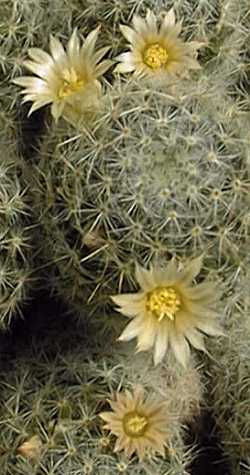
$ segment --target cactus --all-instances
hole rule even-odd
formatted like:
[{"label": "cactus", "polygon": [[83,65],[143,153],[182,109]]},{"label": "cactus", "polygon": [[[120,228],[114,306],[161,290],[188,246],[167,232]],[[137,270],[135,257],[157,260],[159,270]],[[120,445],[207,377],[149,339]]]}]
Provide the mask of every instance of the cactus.
[{"label": "cactus", "polygon": [[[93,313],[108,305],[110,297],[120,289],[133,289],[135,284],[134,275],[135,262],[146,265],[150,262],[168,258],[174,254],[183,258],[205,253],[205,262],[211,277],[215,274],[222,280],[226,269],[233,271],[247,256],[249,216],[249,192],[247,138],[239,139],[244,129],[240,113],[236,108],[236,118],[228,120],[226,113],[234,105],[222,90],[211,88],[208,76],[202,76],[196,81],[180,84],[174,97],[163,91],[141,90],[140,85],[124,84],[114,85],[109,97],[110,106],[98,120],[95,129],[88,133],[73,134],[72,128],[67,132],[63,124],[49,131],[40,149],[40,160],[32,174],[34,179],[34,197],[45,232],[45,242],[50,242],[51,253],[50,258],[55,264],[52,286],[80,310],[87,300]],[[46,243],[46,256],[50,252]]]},{"label": "cactus", "polygon": [[[206,276],[222,288],[222,298],[218,308],[228,336],[209,345],[210,359],[206,363],[215,381],[212,391],[212,406],[225,450],[230,454],[235,475],[248,469],[250,463],[248,454],[249,416],[241,409],[249,403],[249,352],[247,348],[249,308],[235,305],[242,282],[236,285],[239,269],[245,276],[249,275],[249,174],[250,170],[249,139],[249,8],[247,0],[242,0],[239,5],[233,0],[171,1],[109,0],[104,4],[101,0],[26,2],[4,0],[0,7],[9,29],[3,32],[1,64],[4,76],[12,78],[21,72],[20,65],[30,46],[48,49],[49,33],[56,35],[65,46],[75,26],[82,35],[102,24],[98,47],[111,46],[108,57],[112,58],[125,51],[126,45],[119,28],[120,24],[130,25],[134,13],[145,15],[148,7],[160,17],[173,6],[178,20],[183,19],[181,36],[184,42],[197,41],[199,70],[190,73],[188,77],[173,77],[165,84],[108,71],[104,93],[93,121],[77,123],[72,127],[61,119],[58,124],[49,123],[36,156],[25,173],[27,185],[31,186],[36,221],[41,224],[42,237],[39,241],[39,254],[43,256],[46,268],[50,265],[49,288],[67,302],[83,320],[88,318],[100,337],[107,332],[112,339],[123,326],[123,319],[115,314],[110,297],[120,293],[136,291],[136,266],[164,265],[173,255],[183,266],[191,259],[203,255],[204,265],[198,283]],[[100,380],[100,367],[91,360],[84,362],[81,353],[81,384],[71,371],[69,379],[64,360],[57,368],[47,362],[41,371],[37,362],[34,371],[38,371],[33,389],[29,368],[12,385],[18,398],[12,398],[10,385],[5,385],[2,412],[11,411],[3,431],[2,451],[5,473],[62,473],[113,473],[133,470],[133,474],[152,473],[156,467],[132,460],[126,469],[123,459],[113,455],[109,436],[103,435],[96,411],[117,387],[131,389],[141,373],[141,383],[151,392],[153,382],[163,394],[162,373],[169,388],[169,406],[175,414],[183,414],[184,420],[176,419],[176,436],[173,451],[175,459],[157,459],[157,473],[173,474],[188,473],[189,452],[183,444],[180,424],[191,419],[190,411],[197,392],[200,401],[200,381],[195,386],[190,368],[192,394],[187,391],[183,400],[180,396],[186,390],[184,373],[174,365],[171,374],[171,356],[159,367],[153,369],[144,357],[133,360],[133,366],[125,353],[118,362],[115,353],[102,364],[115,377],[115,381]],[[90,419],[79,436],[79,415],[85,407]],[[28,403],[24,409],[20,405],[20,419],[11,419],[19,396]],[[21,257],[13,261],[13,252],[4,257],[8,265],[27,261],[22,247]],[[87,385],[91,392],[83,396],[84,405],[80,407],[82,386]],[[72,355],[69,365],[80,367],[79,355]],[[81,86],[75,73],[69,70],[75,87]],[[3,321],[9,321],[12,308],[4,311]],[[18,222],[20,212],[14,208],[14,224]],[[12,166],[9,161],[4,176],[10,176]],[[17,184],[16,160],[12,176]],[[230,402],[226,401],[225,386],[230,394]],[[72,396],[65,385],[65,377],[72,390]],[[141,371],[146,360],[148,375]],[[19,434],[13,448],[13,433]],[[6,180],[3,193],[11,187]],[[196,54],[191,65],[197,67]],[[178,391],[171,389],[177,380]],[[58,397],[64,406],[58,408]],[[60,93],[68,93],[67,85]],[[245,319],[238,325],[243,312]],[[16,242],[7,237],[7,243]],[[151,68],[155,64],[150,56]],[[13,101],[17,98],[14,88]]]},{"label": "cactus", "polygon": [[249,275],[240,267],[235,284],[235,291],[234,295],[231,299],[231,304],[228,309],[227,328],[228,336],[223,345],[218,344],[213,350],[214,361],[212,366],[210,362],[210,376],[213,387],[211,387],[209,403],[216,417],[217,429],[219,432],[224,451],[228,455],[231,462],[233,475],[247,474],[250,466],[250,420],[249,415],[250,393],[250,362],[249,339],[250,335],[249,314]]},{"label": "cactus", "polygon": [[29,296],[29,292],[34,276],[32,276],[33,269],[32,242],[32,226],[30,220],[30,200],[28,191],[23,181],[24,167],[21,158],[19,158],[17,150],[17,131],[15,122],[11,113],[7,111],[6,102],[1,99],[0,127],[1,131],[0,140],[1,157],[0,166],[0,325],[1,329],[8,328],[14,316],[22,313],[23,305]]},{"label": "cactus", "polygon": [[[187,475],[194,449],[184,444],[185,433],[183,426],[199,413],[202,389],[199,373],[194,362],[190,363],[188,371],[175,372],[169,365],[162,366],[157,373],[150,363],[139,356],[135,360],[128,352],[121,354],[115,346],[102,345],[102,354],[96,359],[96,349],[90,348],[87,343],[78,339],[78,343],[66,353],[59,351],[56,356],[47,351],[33,350],[9,362],[7,369],[1,373],[1,398],[0,413],[1,425],[0,448],[1,469],[3,475],[16,474],[24,475],[32,473],[57,474],[104,474],[131,473],[141,475],[156,470],[158,474]],[[115,437],[108,434],[99,415],[103,409],[108,410],[107,398],[111,398],[114,391],[122,391],[133,388],[135,384],[144,386],[146,392],[155,395],[165,401],[170,420],[168,445],[164,456],[150,457],[140,462],[136,456],[129,459],[122,453],[113,454]]]}]

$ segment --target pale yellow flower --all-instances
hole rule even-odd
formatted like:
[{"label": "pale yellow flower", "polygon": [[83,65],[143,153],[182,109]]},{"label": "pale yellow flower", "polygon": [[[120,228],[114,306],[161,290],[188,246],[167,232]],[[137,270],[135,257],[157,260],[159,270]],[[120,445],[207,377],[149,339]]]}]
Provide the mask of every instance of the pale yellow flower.
[{"label": "pale yellow flower", "polygon": [[116,399],[108,401],[113,411],[100,413],[100,417],[106,422],[104,428],[110,431],[118,438],[114,450],[115,452],[124,450],[126,456],[130,458],[136,452],[141,461],[147,453],[158,453],[164,456],[164,448],[167,444],[169,438],[170,422],[165,401],[157,401],[154,396],[146,396],[142,387],[138,385],[132,393],[127,390],[124,392],[116,392]]},{"label": "pale yellow flower", "polygon": [[192,286],[192,281],[199,274],[202,264],[202,256],[192,260],[183,269],[179,269],[174,258],[169,262],[165,269],[153,266],[148,270],[136,265],[136,278],[141,288],[140,292],[113,296],[112,300],[119,306],[118,311],[132,319],[120,336],[119,340],[128,341],[136,337],[138,338],[137,351],[146,351],[154,346],[154,361],[155,365],[161,362],[169,346],[176,358],[182,365],[186,367],[190,351],[190,345],[199,350],[205,351],[203,333],[210,335],[223,335],[217,320],[218,312],[214,309],[219,296],[214,284],[206,282]]},{"label": "pale yellow flower", "polygon": [[174,11],[172,8],[165,16],[159,29],[157,19],[153,12],[148,10],[145,20],[135,14],[132,20],[133,28],[123,25],[120,26],[121,31],[130,44],[130,51],[120,54],[116,59],[121,62],[114,71],[122,73],[133,72],[136,75],[144,75],[165,80],[170,75],[181,75],[186,76],[189,69],[200,69],[201,67],[196,59],[197,55],[197,50],[203,44],[195,41],[185,42],[179,37],[181,30],[181,23],[175,23],[175,16]]},{"label": "pale yellow flower", "polygon": [[58,39],[52,36],[50,39],[50,54],[38,48],[33,48],[29,49],[28,53],[31,60],[24,61],[24,65],[38,77],[27,76],[23,76],[14,80],[14,83],[25,88],[22,92],[25,96],[23,102],[32,101],[33,103],[28,115],[47,104],[51,104],[51,113],[56,121],[61,115],[67,120],[74,123],[78,122],[84,113],[90,111],[97,106],[101,90],[101,85],[97,78],[104,74],[113,62],[106,60],[100,61],[110,48],[108,46],[95,51],[95,45],[99,30],[99,26],[87,36],[81,47],[76,28],[69,40],[66,51]]}]

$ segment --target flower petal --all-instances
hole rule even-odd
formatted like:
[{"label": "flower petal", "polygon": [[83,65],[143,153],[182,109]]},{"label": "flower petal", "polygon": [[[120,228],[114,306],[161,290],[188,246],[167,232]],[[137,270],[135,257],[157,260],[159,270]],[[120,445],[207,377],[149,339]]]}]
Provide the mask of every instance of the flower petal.
[{"label": "flower petal", "polygon": [[207,351],[204,344],[204,336],[194,328],[185,331],[185,336],[189,342],[195,349],[200,350],[206,353],[207,353]]},{"label": "flower petal", "polygon": [[77,33],[77,28],[75,28],[69,40],[67,47],[67,54],[72,65],[75,65],[75,63],[78,59],[79,58],[80,44],[79,39]]},{"label": "flower petal", "polygon": [[55,63],[60,63],[61,61],[66,59],[66,54],[64,49],[62,45],[59,40],[52,35],[50,37],[50,48],[51,54],[53,58]]},{"label": "flower petal", "polygon": [[94,52],[95,46],[99,32],[100,28],[100,26],[98,26],[98,27],[89,33],[86,38],[81,49],[81,56],[82,58],[87,57],[85,58],[90,58],[93,56]]},{"label": "flower petal", "polygon": [[32,61],[24,61],[24,66],[32,72],[38,76],[43,79],[46,79],[52,81],[57,81],[57,77],[52,68],[50,64],[46,63],[40,64],[42,63],[36,63]]},{"label": "flower petal", "polygon": [[139,48],[143,47],[145,44],[145,42],[142,36],[141,36],[135,31],[131,28],[125,25],[120,25],[120,29],[123,35],[128,41],[130,43],[138,49]]},{"label": "flower petal", "polygon": [[157,34],[157,26],[156,17],[152,11],[148,9],[146,16],[146,28],[147,34],[150,30],[150,34]]},{"label": "flower petal", "polygon": [[184,269],[180,271],[179,276],[179,281],[185,282],[187,284],[191,283],[194,279],[200,272],[203,262],[204,255],[203,254],[198,257],[190,261],[190,263],[187,263]]},{"label": "flower petal", "polygon": [[163,328],[160,328],[157,334],[155,341],[154,361],[155,366],[161,362],[167,350],[168,342],[168,337],[167,326],[163,326]]},{"label": "flower petal", "polygon": [[50,99],[46,99],[42,100],[39,100],[34,102],[28,113],[28,117],[35,111],[46,105],[51,103],[53,101]]},{"label": "flower petal", "polygon": [[53,116],[56,122],[58,121],[59,117],[63,116],[62,115],[65,104],[63,101],[57,101],[52,104],[51,109],[52,116]]},{"label": "flower petal", "polygon": [[129,294],[124,294],[113,296],[111,298],[115,304],[116,304],[120,307],[116,310],[120,312],[127,316],[131,317],[135,316],[139,313],[144,311],[144,305],[145,307],[144,298],[144,294],[142,293],[137,293],[131,294],[133,293]]},{"label": "flower petal", "polygon": [[129,322],[118,339],[120,341],[129,341],[139,335],[140,333],[143,329],[143,319],[139,317],[138,317]]},{"label": "flower petal", "polygon": [[114,70],[115,73],[123,73],[132,72],[134,71],[136,67],[131,64],[125,63],[121,63],[117,65]]},{"label": "flower petal", "polygon": [[155,284],[154,279],[154,272],[152,268],[148,269],[150,270],[145,269],[142,267],[137,263],[136,262],[135,273],[135,277],[141,288],[145,291],[152,290]]},{"label": "flower petal", "polygon": [[138,335],[137,351],[139,352],[142,351],[146,351],[151,348],[154,344],[156,336],[156,327],[154,322],[152,318],[148,318],[144,320],[142,329]]},{"label": "flower petal", "polygon": [[183,367],[186,367],[190,354],[190,348],[184,336],[175,332],[173,330],[169,336],[169,341],[176,358]]},{"label": "flower petal", "polygon": [[217,322],[212,319],[204,321],[205,320],[197,320],[195,325],[196,327],[197,328],[207,334],[213,336],[225,336],[225,334],[222,329]]},{"label": "flower petal", "polygon": [[30,48],[28,51],[29,57],[36,62],[42,64],[46,63],[51,66],[54,64],[52,57],[46,52],[38,48]]},{"label": "flower petal", "polygon": [[140,16],[135,14],[133,17],[132,21],[134,28],[138,34],[138,35],[143,36],[147,35],[148,29],[148,27],[145,21]]}]

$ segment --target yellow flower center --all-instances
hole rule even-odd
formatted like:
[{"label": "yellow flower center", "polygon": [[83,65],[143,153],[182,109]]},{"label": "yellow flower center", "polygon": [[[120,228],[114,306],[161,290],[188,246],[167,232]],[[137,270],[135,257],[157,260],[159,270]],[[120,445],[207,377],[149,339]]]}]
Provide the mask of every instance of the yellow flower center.
[{"label": "yellow flower center", "polygon": [[147,66],[154,70],[160,69],[161,67],[165,66],[168,60],[168,54],[166,49],[159,44],[157,43],[147,47],[144,53],[144,61]]},{"label": "yellow flower center", "polygon": [[145,433],[147,429],[148,425],[148,421],[147,417],[144,416],[139,414],[135,411],[132,411],[124,415],[123,422],[123,428],[126,435],[130,437],[135,438],[142,437]]},{"label": "yellow flower center", "polygon": [[78,75],[73,67],[69,69],[64,71],[62,75],[63,79],[63,81],[62,85],[59,90],[58,95],[59,98],[62,99],[78,91],[84,86],[85,82],[83,79],[79,79]]},{"label": "yellow flower center", "polygon": [[174,289],[170,287],[160,287],[155,289],[147,294],[146,309],[150,312],[155,315],[155,316],[159,322],[163,320],[166,317],[173,321],[178,310],[180,309],[181,303],[180,297]]}]

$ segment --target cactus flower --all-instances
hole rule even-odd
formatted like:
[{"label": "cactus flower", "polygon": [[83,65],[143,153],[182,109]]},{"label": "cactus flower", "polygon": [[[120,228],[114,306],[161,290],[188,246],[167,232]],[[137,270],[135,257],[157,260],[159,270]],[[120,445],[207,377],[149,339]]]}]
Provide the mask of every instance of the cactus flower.
[{"label": "cactus flower", "polygon": [[73,32],[65,50],[59,40],[52,36],[50,39],[50,47],[51,55],[38,48],[32,48],[28,51],[31,60],[24,61],[24,66],[35,74],[38,77],[24,76],[14,79],[14,83],[25,88],[21,93],[25,95],[23,102],[32,101],[33,103],[28,115],[47,104],[51,104],[51,112],[56,122],[61,115],[71,122],[76,123],[84,113],[91,110],[98,102],[101,90],[101,85],[97,78],[104,74],[113,62],[109,60],[100,61],[110,48],[104,47],[94,52],[99,29],[99,27],[89,33],[81,47],[76,28]]},{"label": "cactus flower", "polygon": [[114,450],[115,452],[123,450],[129,459],[135,452],[141,461],[147,453],[157,452],[164,456],[164,448],[169,438],[169,418],[165,402],[156,400],[154,396],[146,396],[142,386],[136,386],[133,392],[128,391],[116,393],[116,399],[108,401],[113,411],[101,412],[100,417],[107,423],[104,427],[113,433],[117,438],[116,444]]},{"label": "cactus flower", "polygon": [[190,261],[183,269],[179,270],[176,262],[173,258],[165,268],[153,267],[147,270],[137,265],[136,270],[136,278],[142,290],[136,293],[121,294],[110,298],[119,306],[117,310],[132,319],[126,327],[118,339],[122,341],[128,341],[136,337],[138,338],[137,351],[145,351],[154,347],[154,361],[155,365],[161,362],[169,346],[177,360],[185,367],[187,363],[190,351],[190,345],[199,350],[205,351],[203,333],[210,335],[223,335],[218,323],[218,313],[215,308],[219,295],[213,283],[208,282],[192,285],[192,281],[199,274],[202,264],[202,256]]},{"label": "cactus flower", "polygon": [[120,54],[116,59],[121,62],[116,67],[115,71],[121,73],[134,72],[135,75],[144,75],[165,80],[168,75],[187,75],[188,69],[199,69],[201,68],[196,58],[197,54],[197,50],[202,44],[196,41],[186,42],[179,38],[181,30],[181,23],[175,23],[175,15],[173,9],[166,13],[166,14],[159,29],[157,25],[157,19],[153,12],[148,10],[145,20],[135,14],[132,20],[133,28],[123,25],[120,26],[121,32],[130,44],[130,51]]}]

